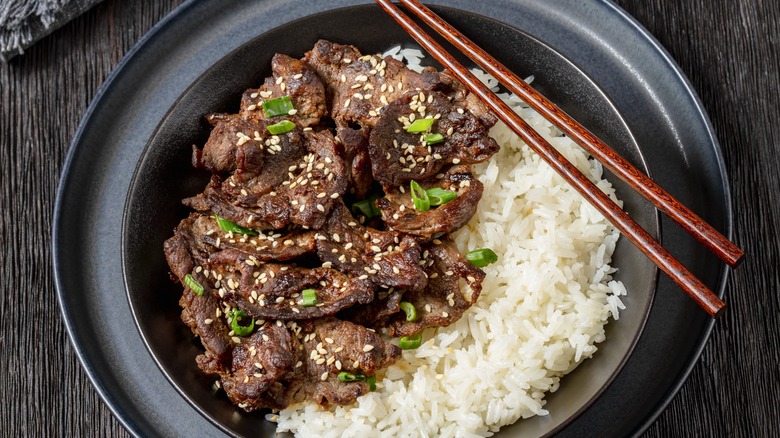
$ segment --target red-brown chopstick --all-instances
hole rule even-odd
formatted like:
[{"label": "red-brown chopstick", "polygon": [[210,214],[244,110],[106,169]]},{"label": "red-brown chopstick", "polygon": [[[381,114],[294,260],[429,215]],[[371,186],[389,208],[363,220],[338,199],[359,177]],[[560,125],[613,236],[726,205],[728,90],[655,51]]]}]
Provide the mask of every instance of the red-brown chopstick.
[{"label": "red-brown chopstick", "polygon": [[725,309],[725,303],[690,272],[585,176],[524,121],[505,103],[494,94],[452,56],[389,0],[374,0],[435,58],[448,69],[483,102],[527,144],[598,210],[623,234],[689,295],[701,307],[713,317],[719,317]]},{"label": "red-brown chopstick", "polygon": [[493,76],[545,118],[564,132],[612,172],[649,201],[730,266],[735,267],[743,260],[744,252],[720,233],[694,213],[642,172],[637,169],[579,123],[513,73],[501,63],[432,11],[417,0],[398,0],[404,5],[467,56]]}]

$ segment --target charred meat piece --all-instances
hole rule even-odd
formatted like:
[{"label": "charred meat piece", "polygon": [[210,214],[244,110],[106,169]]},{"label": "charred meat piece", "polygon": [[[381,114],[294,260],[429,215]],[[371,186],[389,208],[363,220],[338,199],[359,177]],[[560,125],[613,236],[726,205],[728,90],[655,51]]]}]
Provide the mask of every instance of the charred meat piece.
[{"label": "charred meat piece", "polygon": [[212,211],[220,216],[244,227],[259,230],[285,228],[289,223],[306,228],[318,229],[323,225],[335,199],[346,192],[347,180],[344,163],[333,136],[327,131],[303,133],[308,152],[297,161],[287,167],[277,166],[266,168],[254,179],[242,184],[235,181],[233,176],[223,182],[216,176],[203,193],[185,200],[184,204],[200,211]]},{"label": "charred meat piece", "polygon": [[232,361],[229,372],[222,373],[222,385],[231,401],[247,411],[252,411],[265,408],[282,408],[286,406],[283,400],[272,396],[275,391],[269,391],[272,387],[283,376],[293,371],[298,358],[297,342],[286,326],[273,323],[265,323],[251,336],[243,338],[241,342],[233,347]]},{"label": "charred meat piece", "polygon": [[482,195],[483,187],[482,183],[473,176],[467,165],[457,165],[448,169],[441,179],[435,178],[421,183],[421,187],[426,190],[436,187],[455,193],[458,197],[444,204],[423,212],[419,211],[415,206],[411,196],[411,190],[408,186],[403,192],[397,189],[387,191],[386,196],[377,200],[377,205],[382,212],[382,218],[390,229],[415,236],[422,239],[429,240],[434,236],[442,233],[449,234],[459,229],[468,222],[475,212]]},{"label": "charred meat piece", "polygon": [[323,262],[323,266],[331,266],[338,270],[371,282],[377,286],[386,288],[395,287],[407,289],[422,289],[427,281],[425,273],[420,266],[420,247],[414,239],[396,232],[378,230],[362,226],[352,216],[344,203],[340,201],[335,204],[331,214],[317,239],[317,254]]},{"label": "charred meat piece", "polygon": [[286,176],[288,167],[298,162],[307,153],[307,144],[300,130],[296,130],[280,135],[269,134],[266,122],[247,121],[235,115],[211,114],[207,118],[214,126],[209,138],[202,151],[194,150],[193,161],[197,167],[202,167],[216,174],[232,173],[226,183],[228,192],[244,190],[258,196],[266,193],[283,181]]},{"label": "charred meat piece", "polygon": [[184,281],[185,276],[189,274],[205,288],[206,282],[203,274],[197,271],[198,264],[191,251],[190,240],[177,231],[176,235],[165,241],[164,246],[165,255],[174,277],[185,287],[179,302],[182,309],[181,316],[182,320],[192,331],[195,335],[199,336],[209,358],[221,363],[230,359],[230,340],[227,334],[229,330],[224,322],[219,319],[220,309],[219,302],[207,290],[200,296],[189,288]]},{"label": "charred meat piece", "polygon": [[256,173],[263,169],[263,137],[267,131],[267,124],[263,122],[245,120],[235,115],[214,113],[209,115],[205,118],[213,127],[208,140],[201,151],[195,149],[193,155],[193,164],[197,167],[202,167],[216,174],[222,174],[235,171],[239,169],[246,172]]},{"label": "charred meat piece", "polygon": [[389,57],[382,57],[378,55],[363,55],[353,46],[336,44],[325,40],[319,40],[311,51],[305,55],[304,60],[313,68],[326,84],[331,116],[339,127],[346,127],[353,123],[365,127],[371,127],[375,125],[387,105],[408,90],[431,90],[444,86],[438,72],[434,69],[428,67],[421,74],[410,70],[402,62]]},{"label": "charred meat piece", "polygon": [[[481,292],[482,284],[485,275],[482,270],[474,266],[461,255],[452,241],[444,240],[427,247],[423,255],[430,282],[423,291],[406,291],[403,296],[403,301],[410,302],[417,310],[418,320],[411,322],[407,321],[403,312],[397,313],[391,317],[388,328],[391,337],[410,336],[428,327],[439,326],[446,326],[458,320],[465,311],[476,302]],[[460,282],[465,282],[466,288],[461,288]]]},{"label": "charred meat piece", "polygon": [[295,230],[291,231],[282,231],[251,234],[243,234],[223,231],[218,224],[216,218],[198,213],[194,213],[177,225],[177,233],[188,236],[190,248],[203,254],[212,253],[219,250],[232,249],[245,253],[251,260],[264,262],[269,261],[288,261],[315,251],[316,247],[315,232]]},{"label": "charred meat piece", "polygon": [[[296,266],[256,262],[250,255],[234,250],[225,250],[213,254],[204,268],[208,268],[213,285],[219,297],[234,307],[238,307],[254,318],[288,320],[310,319],[334,314],[340,310],[358,303],[366,303],[372,300],[374,295],[373,288],[370,282],[353,278],[333,269],[323,268],[310,269]],[[316,302],[313,306],[304,303],[301,292],[306,289],[314,289],[316,294]]]},{"label": "charred meat piece", "polygon": [[[305,398],[323,405],[352,403],[359,396],[369,392],[368,384],[363,381],[349,382],[338,381],[338,373],[345,372],[367,376],[375,375],[377,371],[394,363],[401,357],[401,349],[383,340],[379,335],[364,327],[347,321],[342,321],[335,318],[323,318],[317,320],[300,323],[302,327],[304,350],[307,354],[304,360],[307,378],[294,392],[305,394]],[[302,398],[299,396],[290,398]]]},{"label": "charred meat piece", "polygon": [[[319,124],[321,118],[328,115],[325,94],[325,88],[316,73],[303,62],[283,54],[275,54],[271,65],[273,76],[266,79],[263,85],[257,89],[250,89],[245,92],[242,97],[240,114],[242,118],[254,121],[267,120],[271,123],[276,123],[282,120],[290,120],[302,127],[313,126]],[[294,109],[292,114],[268,118],[263,109],[263,101],[289,96]]]},{"label": "charred meat piece", "polygon": [[344,159],[348,172],[349,191],[356,199],[365,199],[370,192],[374,183],[368,149],[368,131],[365,129],[357,130],[350,128],[345,128],[338,131],[338,137],[344,147]]},{"label": "charred meat piece", "polygon": [[[414,180],[426,180],[437,174],[443,166],[450,164],[471,164],[484,161],[498,151],[499,146],[488,134],[488,128],[467,110],[454,105],[444,94],[437,92],[421,92],[406,94],[390,104],[382,114],[381,119],[371,133],[369,147],[373,175],[385,188],[399,185]],[[433,123],[426,131],[418,133],[406,131],[417,119],[433,118]],[[443,136],[443,142],[428,144],[426,137],[431,134],[439,134]]]}]

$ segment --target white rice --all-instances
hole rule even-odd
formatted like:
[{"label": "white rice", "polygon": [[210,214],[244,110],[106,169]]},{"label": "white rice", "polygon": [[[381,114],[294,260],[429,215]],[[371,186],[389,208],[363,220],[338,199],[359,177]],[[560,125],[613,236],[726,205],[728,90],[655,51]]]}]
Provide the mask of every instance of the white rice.
[{"label": "white rice", "polygon": [[[615,270],[609,265],[619,233],[588,203],[506,127],[501,122],[490,131],[501,147],[499,154],[474,168],[485,190],[477,212],[467,226],[455,234],[457,245],[463,253],[482,247],[494,249],[500,261],[485,268],[486,275],[480,300],[458,321],[448,327],[425,330],[420,349],[404,351],[402,359],[378,375],[377,390],[359,398],[354,406],[323,409],[316,405],[295,406],[269,417],[278,422],[278,431],[291,431],[302,437],[371,437],[422,436],[463,437],[490,436],[504,426],[535,415],[546,415],[544,394],[558,390],[560,379],[597,351],[596,344],[605,340],[604,327],[611,317],[618,319],[626,287],[611,278]],[[612,184],[602,178],[602,166],[514,96],[502,96],[523,118],[614,200]],[[391,55],[404,57],[414,66],[419,64],[422,52],[393,49]],[[496,80],[479,71],[484,83],[496,87]]]}]

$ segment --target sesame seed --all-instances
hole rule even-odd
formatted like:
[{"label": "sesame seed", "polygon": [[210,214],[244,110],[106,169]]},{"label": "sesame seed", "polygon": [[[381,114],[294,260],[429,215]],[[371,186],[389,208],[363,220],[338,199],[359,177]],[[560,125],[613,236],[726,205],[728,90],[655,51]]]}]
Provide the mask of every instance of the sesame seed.
[{"label": "sesame seed", "polygon": [[231,339],[234,343],[238,344],[242,343],[241,342],[240,338],[239,338],[235,336],[234,335]]},{"label": "sesame seed", "polygon": [[368,344],[364,346],[363,349],[364,352],[369,352],[373,350],[375,346]]},{"label": "sesame seed", "polygon": [[327,371],[323,373],[320,378],[321,378],[322,381],[326,381],[328,377],[328,373]]}]

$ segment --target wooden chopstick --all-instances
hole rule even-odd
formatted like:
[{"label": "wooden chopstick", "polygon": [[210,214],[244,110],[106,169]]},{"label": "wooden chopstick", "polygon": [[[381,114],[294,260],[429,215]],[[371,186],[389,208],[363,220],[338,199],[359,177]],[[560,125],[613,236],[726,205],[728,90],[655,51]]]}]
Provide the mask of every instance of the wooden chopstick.
[{"label": "wooden chopstick", "polygon": [[725,309],[725,303],[689,271],[594,184],[522,119],[507,105],[405,14],[389,0],[374,0],[424,48],[485,104],[527,144],[537,153],[636,246],[689,295],[701,307],[713,317],[720,317]]},{"label": "wooden chopstick", "polygon": [[726,263],[733,267],[741,263],[744,257],[744,252],[642,172],[637,169],[579,123],[513,73],[501,63],[432,11],[417,0],[398,0],[416,15],[481,67],[497,79],[547,120],[555,125],[586,150],[612,172],[678,224]]}]

